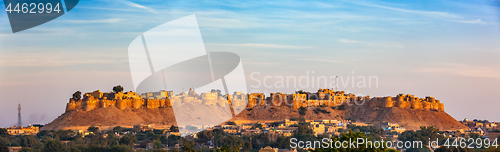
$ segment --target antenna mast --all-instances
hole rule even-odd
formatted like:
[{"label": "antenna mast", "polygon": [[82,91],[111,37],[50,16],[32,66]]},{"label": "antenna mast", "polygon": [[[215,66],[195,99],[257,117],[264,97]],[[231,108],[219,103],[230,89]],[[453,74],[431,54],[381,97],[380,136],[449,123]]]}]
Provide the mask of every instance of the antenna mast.
[{"label": "antenna mast", "polygon": [[21,106],[19,102],[18,107],[18,127],[22,127],[21,114]]}]

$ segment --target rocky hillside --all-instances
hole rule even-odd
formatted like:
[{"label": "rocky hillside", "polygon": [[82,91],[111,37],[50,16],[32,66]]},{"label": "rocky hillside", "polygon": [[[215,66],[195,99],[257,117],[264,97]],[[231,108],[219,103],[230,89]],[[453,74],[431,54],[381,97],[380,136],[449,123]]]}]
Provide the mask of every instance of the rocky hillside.
[{"label": "rocky hillside", "polygon": [[[468,128],[456,120],[445,112],[412,109],[404,108],[404,109],[395,107],[385,108],[370,108],[367,106],[345,106],[345,109],[339,111],[339,108],[323,107],[310,107],[303,117],[306,119],[335,119],[339,120],[344,119],[350,119],[361,122],[376,124],[383,122],[399,123],[399,124],[407,129],[419,129],[420,126],[433,126],[443,130],[451,130],[464,129]],[[267,107],[262,106],[253,108],[250,110],[245,110],[232,120],[234,121],[255,120],[281,120],[289,118],[296,118],[301,117],[297,109],[292,109],[284,107]]]},{"label": "rocky hillside", "polygon": [[[97,109],[90,111],[70,111],[65,113],[41,129],[44,130],[75,129],[85,129],[91,126],[99,126],[103,129],[108,129],[117,126],[131,127],[135,124],[154,124],[159,128],[166,128],[172,125],[185,125],[208,124],[217,125],[229,119],[232,121],[245,121],[249,122],[256,121],[280,121],[284,119],[295,118],[300,117],[298,110],[287,107],[279,107],[259,106],[244,110],[231,119],[231,112],[228,106],[224,107],[213,105],[205,105],[197,103],[191,103],[182,105],[175,105],[171,107],[152,109],[144,107],[137,109],[128,108],[124,110],[120,110],[113,106]],[[344,108],[318,107],[310,107],[303,117],[307,119],[334,119],[339,120],[344,119],[348,119],[375,124],[385,121],[399,124],[408,129],[417,129],[421,126],[434,126],[442,130],[447,130],[466,129],[467,127],[463,125],[445,112],[392,107],[388,108],[378,108],[367,105],[361,106],[344,106]],[[176,121],[175,112],[179,113],[177,117],[180,121]]]}]

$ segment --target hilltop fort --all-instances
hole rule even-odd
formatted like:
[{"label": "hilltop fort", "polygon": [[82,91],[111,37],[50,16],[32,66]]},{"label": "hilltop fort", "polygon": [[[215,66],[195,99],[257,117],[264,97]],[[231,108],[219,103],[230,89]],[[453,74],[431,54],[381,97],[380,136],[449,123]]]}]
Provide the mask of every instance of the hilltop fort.
[{"label": "hilltop fort", "polygon": [[433,97],[420,98],[410,94],[399,94],[395,96],[376,97],[360,96],[342,91],[336,91],[332,89],[319,89],[315,92],[298,91],[288,94],[279,92],[267,94],[261,93],[251,93],[235,92],[223,95],[220,90],[214,89],[208,92],[197,94],[193,88],[176,94],[171,91],[148,92],[139,94],[134,92],[122,92],[123,88],[119,90],[113,89],[113,92],[102,92],[98,90],[81,94],[78,90],[70,99],[63,114],[50,123],[40,129],[45,130],[73,129],[85,129],[91,126],[98,126],[102,128],[112,128],[118,126],[125,126],[132,127],[137,124],[151,124],[159,128],[166,128],[172,125],[183,126],[201,124],[219,124],[225,121],[248,122],[280,121],[286,119],[302,117],[308,120],[350,120],[369,123],[395,122],[408,129],[417,129],[421,126],[433,126],[445,130],[462,129],[467,128],[445,112],[443,103]]},{"label": "hilltop fort", "polygon": [[292,94],[287,94],[279,92],[271,94],[267,97],[262,93],[251,93],[245,94],[241,92],[235,92],[231,95],[223,95],[216,91],[212,91],[198,95],[193,89],[189,89],[188,93],[182,92],[176,95],[171,91],[148,92],[140,95],[134,92],[111,92],[105,93],[98,90],[84,94],[82,99],[70,98],[66,108],[66,112],[78,110],[90,111],[99,108],[105,108],[110,106],[114,106],[119,109],[123,110],[127,108],[136,109],[143,107],[151,109],[155,109],[163,107],[170,107],[176,103],[185,104],[185,103],[194,102],[206,105],[215,105],[223,107],[227,105],[240,109],[245,108],[252,108],[256,106],[269,106],[274,107],[287,106],[296,109],[301,107],[322,106],[359,105],[367,104],[372,108],[388,108],[392,107],[403,108],[428,110],[439,111],[444,111],[444,104],[432,97],[419,98],[409,94],[400,94],[393,97],[389,96],[383,97],[357,96],[351,93],[346,94],[344,91],[335,91],[331,89],[320,89],[315,93],[299,91]]}]

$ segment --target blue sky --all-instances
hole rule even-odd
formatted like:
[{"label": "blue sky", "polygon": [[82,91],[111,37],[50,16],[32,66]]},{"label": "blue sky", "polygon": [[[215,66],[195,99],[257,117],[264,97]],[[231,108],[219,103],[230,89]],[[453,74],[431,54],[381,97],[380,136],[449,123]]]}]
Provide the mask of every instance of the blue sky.
[{"label": "blue sky", "polygon": [[[238,54],[242,59],[248,86],[255,86],[257,82],[249,78],[252,73],[259,72],[255,78],[261,80],[266,76],[304,76],[308,71],[320,76],[378,76],[380,85],[376,88],[359,88],[348,86],[338,88],[352,93],[375,96],[396,95],[400,93],[410,93],[420,97],[434,96],[445,104],[445,110],[456,119],[473,118],[500,121],[500,103],[497,97],[500,87],[500,1],[355,1],[253,1],[249,2],[229,1],[123,1],[82,1],[70,12],[48,23],[14,34],[11,31],[6,12],[0,12],[0,121],[0,128],[17,124],[17,103],[23,104],[23,123],[48,123],[64,112],[65,105],[74,91],[89,92],[95,90],[110,91],[113,85],[121,84],[128,90],[133,90],[128,64],[127,48],[131,41],[145,31],[169,21],[195,13],[207,51],[226,51]],[[292,92],[298,88],[267,88],[262,86],[248,89],[267,93],[279,91]],[[310,91],[316,91],[317,86],[303,89]],[[270,78],[269,83],[278,80]]]}]

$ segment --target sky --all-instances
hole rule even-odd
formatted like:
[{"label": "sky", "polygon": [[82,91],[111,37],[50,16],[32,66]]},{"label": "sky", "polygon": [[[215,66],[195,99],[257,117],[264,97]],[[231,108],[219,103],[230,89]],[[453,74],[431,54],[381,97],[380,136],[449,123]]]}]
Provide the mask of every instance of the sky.
[{"label": "sky", "polygon": [[127,49],[130,43],[143,32],[162,24],[192,14],[196,15],[206,50],[210,52],[231,52],[240,55],[245,74],[248,91],[265,93],[278,92],[292,93],[297,90],[315,91],[319,88],[333,88],[332,83],[338,75],[338,89],[359,95],[382,96],[394,96],[401,93],[414,95],[420,97],[432,96],[444,103],[446,112],[456,119],[487,119],[491,121],[500,121],[500,64],[500,0],[456,1],[435,0],[413,1],[260,1],[241,2],[237,1],[166,1],[150,0],[136,1],[120,0],[114,1],[92,0],[79,2],[75,8],[56,19],[36,27],[13,34],[5,11],[0,12],[0,127],[8,127],[17,124],[17,105],[21,103],[23,124],[46,124],[64,113],[66,104],[74,91],[90,92],[95,90],[110,91],[114,85],[123,85],[126,91],[134,90],[129,67]]}]

